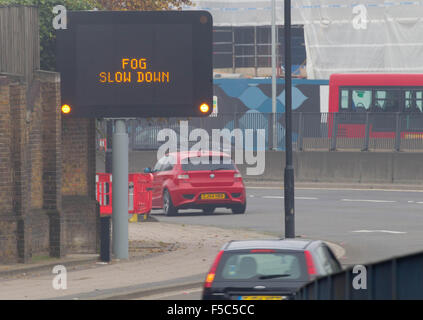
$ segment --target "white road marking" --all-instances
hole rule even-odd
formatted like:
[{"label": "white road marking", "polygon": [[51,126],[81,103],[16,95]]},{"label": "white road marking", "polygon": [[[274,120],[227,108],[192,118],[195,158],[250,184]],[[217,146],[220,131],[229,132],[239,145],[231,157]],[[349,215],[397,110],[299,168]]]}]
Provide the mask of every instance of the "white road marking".
[{"label": "white road marking", "polygon": [[300,200],[318,200],[318,198],[312,197],[295,197],[295,199]]},{"label": "white road marking", "polygon": [[[400,192],[414,192],[423,193],[423,190],[412,190],[402,189],[404,190],[396,189],[385,189],[365,188],[341,188],[343,187],[335,188],[327,188],[299,187],[295,187],[296,190],[330,190],[337,191],[342,190],[363,191],[371,191]],[[262,187],[254,186],[256,187],[250,186],[246,186],[247,189],[259,189],[280,190],[285,188],[283,187]]]},{"label": "white road marking", "polygon": [[[318,200],[318,198],[312,197],[295,197],[296,200]],[[262,198],[275,199],[284,199],[284,196],[262,196]]]},{"label": "white road marking", "polygon": [[357,199],[341,199],[341,201],[354,202],[364,202],[381,203],[394,203],[398,201],[384,200],[373,200]]},{"label": "white road marking", "polygon": [[423,202],[417,202],[415,203],[422,204],[423,204]]},{"label": "white road marking", "polygon": [[406,234],[407,232],[396,231],[388,230],[355,230],[357,231],[352,231],[350,232],[361,233],[383,233],[400,234]]}]

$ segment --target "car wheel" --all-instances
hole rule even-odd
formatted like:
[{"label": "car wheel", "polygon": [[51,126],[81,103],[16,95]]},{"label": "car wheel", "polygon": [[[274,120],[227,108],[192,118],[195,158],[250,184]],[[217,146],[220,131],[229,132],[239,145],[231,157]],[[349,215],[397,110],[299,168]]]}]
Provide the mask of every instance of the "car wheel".
[{"label": "car wheel", "polygon": [[212,213],[216,210],[215,209],[214,207],[209,207],[201,209],[203,210],[203,213],[211,214]]},{"label": "car wheel", "polygon": [[172,216],[176,214],[178,210],[175,208],[172,202],[169,192],[166,190],[165,189],[163,196],[163,210],[166,216]]},{"label": "car wheel", "polygon": [[234,207],[231,209],[233,214],[244,214],[246,210],[246,203],[240,205],[238,205]]}]

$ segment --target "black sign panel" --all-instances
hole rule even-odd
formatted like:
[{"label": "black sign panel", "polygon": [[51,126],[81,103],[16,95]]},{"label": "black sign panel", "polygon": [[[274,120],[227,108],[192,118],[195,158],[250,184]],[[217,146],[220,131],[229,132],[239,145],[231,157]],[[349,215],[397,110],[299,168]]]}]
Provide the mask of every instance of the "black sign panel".
[{"label": "black sign panel", "polygon": [[[112,117],[144,117],[207,116],[212,112],[213,98],[212,59],[212,17],[207,11],[172,11],[126,12],[76,11],[68,13],[68,30],[57,30],[57,58],[58,70],[61,74],[62,103],[70,106],[70,113],[64,116],[95,118]],[[207,111],[199,109],[204,103],[209,107]]]}]

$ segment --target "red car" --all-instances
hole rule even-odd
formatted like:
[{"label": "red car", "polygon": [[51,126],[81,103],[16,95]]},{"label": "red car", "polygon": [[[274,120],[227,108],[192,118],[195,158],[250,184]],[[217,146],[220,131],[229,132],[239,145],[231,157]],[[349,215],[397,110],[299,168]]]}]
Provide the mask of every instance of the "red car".
[{"label": "red car", "polygon": [[166,215],[175,215],[179,209],[201,209],[206,213],[213,213],[217,207],[230,208],[234,214],[241,214],[245,213],[246,207],[246,196],[245,187],[240,173],[230,156],[222,152],[216,151],[198,152],[189,151],[185,152],[180,152],[170,153],[159,160],[153,169],[147,168],[143,172],[150,172],[154,175],[152,197],[152,205],[153,209],[163,209]]}]

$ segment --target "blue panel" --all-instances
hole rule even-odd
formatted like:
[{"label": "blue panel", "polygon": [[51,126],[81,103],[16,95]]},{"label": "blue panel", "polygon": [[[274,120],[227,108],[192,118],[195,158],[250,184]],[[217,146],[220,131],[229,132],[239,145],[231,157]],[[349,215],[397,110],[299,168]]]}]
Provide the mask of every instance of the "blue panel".
[{"label": "blue panel", "polygon": [[[298,88],[294,87],[292,89],[292,109],[295,110],[301,106],[303,102],[307,100],[307,98]],[[280,102],[284,103],[285,101],[285,89],[277,98]]]},{"label": "blue panel", "polygon": [[246,106],[251,109],[255,109],[259,107],[266,99],[270,99],[257,87],[248,87],[239,97],[239,98],[244,104]]}]

